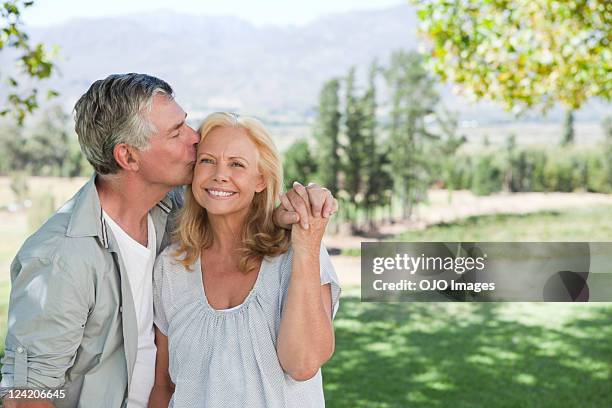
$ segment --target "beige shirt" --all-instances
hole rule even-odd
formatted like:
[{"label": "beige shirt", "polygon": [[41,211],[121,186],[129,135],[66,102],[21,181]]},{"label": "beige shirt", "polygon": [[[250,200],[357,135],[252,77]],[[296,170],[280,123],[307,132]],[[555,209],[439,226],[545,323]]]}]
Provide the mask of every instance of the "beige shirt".
[{"label": "beige shirt", "polygon": [[[5,354],[2,363],[2,396],[11,388],[63,389],[66,397],[52,401],[58,408],[65,407],[110,408],[124,406],[136,359],[138,338],[135,307],[126,270],[121,259],[117,242],[103,218],[94,176],[78,193],[25,242],[11,265],[11,288]],[[150,211],[157,237],[156,253],[160,253],[170,240],[168,230],[172,227],[168,215],[181,201],[180,192],[176,189]]]}]

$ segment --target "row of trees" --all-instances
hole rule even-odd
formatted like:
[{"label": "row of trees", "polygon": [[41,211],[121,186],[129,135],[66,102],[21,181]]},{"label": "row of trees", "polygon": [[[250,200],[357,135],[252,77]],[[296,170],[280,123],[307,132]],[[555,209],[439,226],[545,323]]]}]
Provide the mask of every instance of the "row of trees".
[{"label": "row of trees", "polygon": [[580,146],[513,146],[511,142],[505,147],[489,147],[473,152],[461,152],[449,159],[451,165],[450,170],[439,180],[439,184],[449,189],[469,189],[480,196],[500,191],[517,192],[544,192],[559,191],[563,192],[584,191],[612,194],[612,144],[608,141],[595,146],[584,147]]},{"label": "row of trees", "polygon": [[[409,217],[415,203],[424,199],[435,167],[445,167],[441,163],[461,146],[465,138],[456,136],[457,119],[437,108],[439,100],[434,79],[426,72],[421,55],[414,52],[398,51],[392,55],[388,66],[382,66],[375,61],[370,65],[364,87],[359,91],[356,79],[356,70],[352,67],[344,77],[333,79],[325,83],[320,94],[318,115],[314,130],[316,145],[312,151],[306,141],[298,141],[287,150],[285,157],[285,177],[288,183],[297,180],[317,179],[343,201],[346,215],[350,220],[363,219],[369,228],[374,227],[375,211],[381,207],[392,213],[394,205],[399,205],[404,217]],[[388,109],[385,122],[381,122],[376,112],[384,108]]]},{"label": "row of trees", "polygon": [[434,185],[452,189],[470,189],[477,194],[487,194],[498,191],[575,191],[612,192],[612,118],[604,123],[606,138],[602,145],[588,148],[573,146],[573,116],[567,119],[559,147],[518,147],[512,135],[503,147],[486,146],[479,151],[460,149],[467,139],[458,133],[456,116],[440,108],[435,78],[428,73],[426,62],[419,53],[399,51],[391,56],[388,66],[382,66],[373,61],[361,88],[356,85],[356,69],[350,69],[344,77],[332,79],[325,83],[320,93],[318,115],[314,128],[314,145],[300,139],[286,151],[284,163],[287,188],[295,180],[317,180],[343,202],[343,213],[355,229],[373,229],[381,214],[393,215],[398,209],[404,219],[410,217],[415,204],[425,200],[427,190]]}]

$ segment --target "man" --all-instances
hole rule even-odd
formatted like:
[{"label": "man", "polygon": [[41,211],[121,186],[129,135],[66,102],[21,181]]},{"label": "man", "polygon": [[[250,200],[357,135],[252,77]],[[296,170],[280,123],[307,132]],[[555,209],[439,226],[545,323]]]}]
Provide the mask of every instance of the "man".
[{"label": "man", "polygon": [[[186,124],[186,114],[174,100],[172,88],[160,79],[141,74],[112,75],[95,82],[76,104],[76,130],[81,147],[96,173],[73,198],[24,243],[11,266],[12,287],[1,385],[6,407],[145,407],[153,381],[155,358],[155,346],[153,341],[151,276],[154,259],[168,243],[173,226],[172,216],[181,203],[181,193],[176,187],[190,183],[199,135]],[[336,202],[324,188],[296,186],[282,200],[288,211],[278,208],[275,214],[276,223],[284,227],[298,221],[307,226],[309,213],[326,215],[335,210]],[[38,393],[18,393],[19,389],[35,389]]]}]

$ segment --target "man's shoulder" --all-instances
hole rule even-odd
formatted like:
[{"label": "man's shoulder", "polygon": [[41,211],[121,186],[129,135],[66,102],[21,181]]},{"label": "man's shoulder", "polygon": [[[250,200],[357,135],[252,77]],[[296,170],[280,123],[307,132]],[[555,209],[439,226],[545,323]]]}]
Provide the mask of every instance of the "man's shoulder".
[{"label": "man's shoulder", "polygon": [[87,263],[94,263],[99,260],[101,252],[101,248],[95,237],[67,237],[64,222],[61,214],[56,214],[50,218],[47,222],[29,237],[26,240],[16,255],[16,259],[21,260],[34,259],[38,259],[51,261],[55,260],[65,265],[70,264],[82,266]]},{"label": "man's shoulder", "polygon": [[72,219],[73,209],[78,196],[75,196],[53,214],[31,235],[26,239],[16,256],[17,259],[29,259],[34,258],[50,260],[55,259],[60,259],[66,262],[70,261],[75,262],[88,259],[95,262],[96,258],[96,254],[100,252],[101,248],[96,236],[69,236],[68,232]]}]

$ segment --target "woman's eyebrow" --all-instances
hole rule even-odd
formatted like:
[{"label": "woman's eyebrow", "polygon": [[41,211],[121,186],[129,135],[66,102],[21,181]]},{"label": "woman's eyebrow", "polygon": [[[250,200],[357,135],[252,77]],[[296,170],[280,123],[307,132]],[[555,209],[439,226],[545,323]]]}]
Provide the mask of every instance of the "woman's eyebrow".
[{"label": "woman's eyebrow", "polygon": [[[249,161],[245,158],[241,156],[232,156],[228,157],[228,160],[239,159],[245,161],[248,165],[249,163]],[[209,152],[204,151],[204,152],[199,153],[198,156],[207,155],[213,157],[215,157],[215,155]]]},{"label": "woman's eyebrow", "polygon": [[239,156],[230,156],[229,159],[240,159],[244,161],[248,164],[249,164],[249,161],[243,157]]}]

